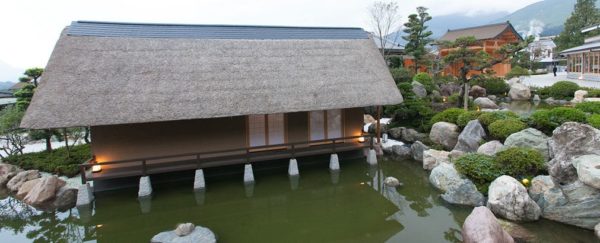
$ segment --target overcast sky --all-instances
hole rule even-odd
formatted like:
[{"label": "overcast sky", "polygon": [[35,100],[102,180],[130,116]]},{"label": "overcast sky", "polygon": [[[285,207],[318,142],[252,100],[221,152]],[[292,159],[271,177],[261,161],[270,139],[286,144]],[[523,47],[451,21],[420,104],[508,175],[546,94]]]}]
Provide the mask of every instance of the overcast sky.
[{"label": "overcast sky", "polygon": [[[333,26],[356,26],[369,29],[367,9],[375,0],[205,0],[38,0],[2,0],[0,11],[0,61],[20,69],[36,66],[44,67],[61,30],[74,20],[130,21],[135,22],[173,23],[268,25]],[[541,0],[397,0],[401,7],[402,16],[407,16],[418,6],[428,7],[432,15],[443,15],[457,13],[465,13],[471,15],[488,12],[512,11]]]}]

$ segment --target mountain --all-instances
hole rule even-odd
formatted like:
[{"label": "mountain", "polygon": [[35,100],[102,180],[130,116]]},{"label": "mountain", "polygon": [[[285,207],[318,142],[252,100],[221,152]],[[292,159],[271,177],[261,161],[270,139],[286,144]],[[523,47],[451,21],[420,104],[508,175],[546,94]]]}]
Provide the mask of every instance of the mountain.
[{"label": "mountain", "polygon": [[21,76],[24,71],[24,70],[13,67],[6,63],[0,60],[0,82],[5,81],[10,81],[14,82],[18,81],[18,77]]},{"label": "mountain", "polygon": [[[564,22],[572,13],[576,0],[545,0],[531,4],[508,15],[492,21],[493,22],[497,22],[510,21],[515,27],[519,33],[537,34],[541,34],[542,36],[555,35],[559,34],[563,29]],[[595,4],[600,7],[600,0]]]}]

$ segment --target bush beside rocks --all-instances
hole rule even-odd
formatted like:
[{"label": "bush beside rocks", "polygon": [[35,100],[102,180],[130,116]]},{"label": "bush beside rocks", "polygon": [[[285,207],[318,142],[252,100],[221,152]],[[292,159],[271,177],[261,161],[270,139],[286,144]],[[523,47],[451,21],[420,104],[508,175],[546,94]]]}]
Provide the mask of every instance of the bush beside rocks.
[{"label": "bush beside rocks", "polygon": [[496,166],[493,157],[485,155],[479,154],[467,154],[460,157],[454,161],[455,166],[457,170],[462,174],[466,176],[474,182],[479,190],[484,193],[487,193],[489,184],[492,181],[503,174],[503,171]]},{"label": "bush beside rocks", "polygon": [[498,120],[490,124],[488,128],[491,136],[502,141],[503,141],[512,134],[520,131],[527,128],[527,124],[519,120],[515,119],[506,119],[504,120]]},{"label": "bush beside rocks", "polygon": [[533,113],[530,117],[533,126],[538,129],[548,134],[562,124],[566,122],[586,122],[587,118],[585,112],[574,108],[562,107],[558,107],[550,110],[538,110]]},{"label": "bush beside rocks", "polygon": [[497,153],[495,159],[496,166],[498,166],[502,168],[505,174],[519,177],[537,175],[545,171],[545,160],[541,153],[535,149],[518,147],[513,147]]}]

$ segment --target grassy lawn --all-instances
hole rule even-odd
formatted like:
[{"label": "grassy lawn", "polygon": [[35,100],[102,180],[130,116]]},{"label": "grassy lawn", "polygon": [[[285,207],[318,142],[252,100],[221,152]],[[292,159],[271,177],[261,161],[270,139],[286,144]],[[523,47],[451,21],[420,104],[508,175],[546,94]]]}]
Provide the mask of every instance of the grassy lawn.
[{"label": "grassy lawn", "polygon": [[78,165],[91,158],[90,146],[86,144],[71,147],[70,152],[70,156],[67,156],[67,151],[65,147],[57,148],[50,152],[45,151],[7,157],[3,162],[16,165],[26,170],[35,169],[46,172],[73,177],[79,173],[79,169]]}]

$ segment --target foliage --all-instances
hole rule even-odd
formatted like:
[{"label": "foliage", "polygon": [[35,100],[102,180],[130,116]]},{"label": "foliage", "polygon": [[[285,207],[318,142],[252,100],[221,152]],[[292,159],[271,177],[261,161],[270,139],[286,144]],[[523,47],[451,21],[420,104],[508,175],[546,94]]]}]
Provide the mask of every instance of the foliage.
[{"label": "foliage", "polygon": [[510,86],[502,78],[485,75],[479,75],[479,76],[472,78],[470,82],[471,85],[478,85],[486,89],[487,94],[490,95],[504,95],[510,90]]},{"label": "foliage", "polygon": [[584,112],[595,114],[600,114],[600,102],[584,102],[576,105],[575,108]]},{"label": "foliage", "polygon": [[[22,110],[18,109],[14,106],[9,106],[0,111],[0,150],[4,152],[4,154],[9,155],[22,154],[24,147],[25,142],[25,138],[21,135],[24,131],[18,127],[24,114]],[[0,154],[0,158],[4,158],[4,155]]]},{"label": "foliage", "polygon": [[17,109],[24,111],[27,109],[30,103],[33,96],[35,90],[35,86],[30,84],[27,84],[20,89],[14,93],[14,95],[17,99],[16,104]]},{"label": "foliage", "polygon": [[587,119],[585,112],[574,108],[562,107],[558,107],[550,110],[545,110],[543,109],[535,111],[530,117],[533,126],[538,129],[548,134],[549,134],[556,128],[562,124],[569,121],[576,122],[585,122]]},{"label": "foliage", "polygon": [[531,57],[531,53],[527,51],[522,51],[514,54],[512,59],[511,60],[511,66],[512,68],[519,67],[530,67],[532,64]]},{"label": "foliage", "polygon": [[458,116],[456,125],[457,125],[460,127],[465,127],[471,120],[475,120],[483,113],[479,111],[468,111]]},{"label": "foliage", "polygon": [[390,69],[390,71],[394,80],[396,84],[399,84],[403,82],[407,82],[409,83],[412,81],[413,77],[410,72],[410,71],[405,68],[399,67],[398,68],[394,68]]},{"label": "foliage", "polygon": [[516,67],[512,67],[511,71],[508,73],[507,73],[505,77],[508,79],[510,79],[514,77],[527,76],[529,76],[530,75],[529,70],[520,66],[514,66]]},{"label": "foliage", "polygon": [[526,128],[527,128],[527,124],[517,119],[509,118],[510,119],[498,120],[487,126],[491,136],[500,140],[503,141],[509,136],[514,133],[518,132]]},{"label": "foliage", "polygon": [[31,78],[26,76],[23,76],[18,78],[19,82],[25,82],[23,83],[30,82],[32,79]]},{"label": "foliage", "polygon": [[422,72],[417,74],[412,79],[420,83],[424,86],[428,93],[430,93],[434,90],[436,90],[438,89],[430,75]]},{"label": "foliage", "polygon": [[592,126],[598,129],[600,129],[600,114],[593,114],[587,118],[587,123]]},{"label": "foliage", "polygon": [[423,131],[427,131],[429,128],[429,121],[433,115],[433,111],[428,100],[416,97],[412,91],[412,85],[409,83],[401,83],[397,85],[404,97],[404,102],[396,105],[386,106],[384,111],[386,115],[392,117],[392,122],[391,127],[398,126],[407,126],[416,128]]},{"label": "foliage", "polygon": [[31,79],[33,80],[35,88],[36,87],[38,86],[38,80],[42,75],[45,69],[36,67],[34,68],[30,68],[25,71],[24,74],[25,75]]},{"label": "foliage", "polygon": [[387,56],[386,59],[388,66],[390,69],[401,68],[403,67],[404,61],[402,57],[400,56]]},{"label": "foliage", "polygon": [[597,35],[599,31],[593,31],[586,33],[581,33],[581,30],[587,27],[600,23],[600,12],[596,7],[596,0],[578,0],[571,15],[565,22],[563,31],[554,39],[557,46],[557,51],[561,51],[570,48],[584,44],[584,38]]},{"label": "foliage", "polygon": [[73,146],[69,153],[65,147],[55,149],[50,152],[46,151],[40,152],[30,153],[19,155],[13,155],[6,158],[2,161],[12,164],[17,165],[26,170],[35,169],[51,173],[55,173],[60,175],[64,175],[70,177],[77,175],[79,172],[79,165],[91,157],[90,146],[86,144],[82,145]]},{"label": "foliage", "polygon": [[448,102],[452,104],[457,104],[461,98],[461,97],[459,93],[455,93],[451,95],[448,98]]},{"label": "foliage", "polygon": [[570,98],[574,97],[574,93],[578,90],[580,89],[579,85],[573,82],[569,81],[560,81],[555,83],[551,86],[540,89],[540,95],[542,95],[545,97],[552,97],[556,99],[561,99]]},{"label": "foliage", "polygon": [[600,89],[588,88],[581,87],[581,89],[583,89],[587,91],[588,91],[587,97],[600,97]]},{"label": "foliage", "polygon": [[481,123],[483,126],[487,127],[491,124],[496,121],[501,120],[512,118],[516,119],[520,117],[512,111],[495,111],[493,112],[485,112],[478,117],[478,119]]},{"label": "foliage", "polygon": [[427,30],[426,22],[430,21],[432,18],[427,12],[427,8],[423,7],[417,7],[417,13],[408,16],[408,22],[404,24],[403,32],[407,35],[401,37],[408,42],[405,45],[405,50],[407,54],[413,56],[414,60],[414,70],[416,74],[419,70],[419,66],[423,63],[423,59],[427,56],[428,52],[425,47],[434,40],[430,38],[433,33],[432,31]]},{"label": "foliage", "polygon": [[458,118],[458,117],[463,114],[468,112],[464,110],[457,108],[451,108],[443,111],[434,115],[431,120],[430,123],[432,125],[438,122],[447,122],[455,124],[457,124]]},{"label": "foliage", "polygon": [[479,191],[483,193],[487,193],[488,187],[491,182],[495,179],[503,174],[502,168],[497,167],[493,157],[481,154],[471,153],[460,157],[454,162],[457,171],[466,176],[473,181],[476,185]]},{"label": "foliage", "polygon": [[529,148],[525,148],[514,147],[498,152],[495,158],[495,162],[499,167],[503,169],[503,173],[514,177],[533,176],[537,175],[545,170],[545,163],[543,155],[539,151]]}]

